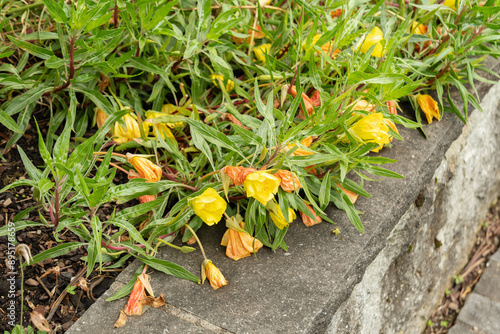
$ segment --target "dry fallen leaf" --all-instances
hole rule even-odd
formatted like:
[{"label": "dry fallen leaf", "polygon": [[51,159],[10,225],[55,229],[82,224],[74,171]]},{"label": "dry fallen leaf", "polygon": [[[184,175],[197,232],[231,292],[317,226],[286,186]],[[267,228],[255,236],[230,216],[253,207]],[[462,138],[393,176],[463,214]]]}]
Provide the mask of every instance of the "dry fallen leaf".
[{"label": "dry fallen leaf", "polygon": [[122,311],[120,311],[120,313],[119,317],[115,323],[113,327],[115,328],[119,328],[124,326],[126,324],[127,318],[126,314]]}]

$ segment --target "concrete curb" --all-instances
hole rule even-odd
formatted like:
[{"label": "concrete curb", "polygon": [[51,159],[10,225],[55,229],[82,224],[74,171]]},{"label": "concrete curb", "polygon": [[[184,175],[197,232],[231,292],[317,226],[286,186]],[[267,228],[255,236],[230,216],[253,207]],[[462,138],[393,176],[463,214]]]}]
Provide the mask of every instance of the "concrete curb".
[{"label": "concrete curb", "polygon": [[[498,193],[500,184],[500,139],[499,86],[479,85],[484,113],[474,112],[465,127],[454,115],[445,115],[444,119],[425,128],[428,140],[415,130],[400,129],[404,142],[394,142],[393,148],[381,152],[383,156],[399,160],[388,168],[404,175],[406,179],[386,179],[382,182],[366,183],[366,189],[374,197],[370,199],[359,198],[356,208],[364,212],[362,218],[366,232],[360,235],[341,211],[331,208],[327,212],[337,225],[323,223],[308,229],[298,221],[292,224],[287,236],[288,252],[260,250],[256,257],[251,257],[235,262],[225,257],[225,248],[218,245],[226,228],[222,225],[201,228],[199,235],[206,248],[207,255],[222,271],[229,282],[228,286],[214,292],[210,287],[156,273],[151,274],[154,293],[164,293],[168,305],[161,309],[150,309],[141,317],[130,317],[124,327],[112,331],[118,333],[333,333],[419,333],[447,287],[451,285],[450,277],[461,269],[472,246],[472,238],[463,237],[476,232],[489,204]],[[110,288],[66,333],[100,333],[110,331],[126,299],[109,303],[104,300],[129,281],[138,264],[134,263],[121,274]],[[201,258],[199,252],[181,254],[165,248],[158,257],[181,264],[194,273],[199,273]],[[331,232],[332,227],[339,227],[342,233],[335,237]]]}]

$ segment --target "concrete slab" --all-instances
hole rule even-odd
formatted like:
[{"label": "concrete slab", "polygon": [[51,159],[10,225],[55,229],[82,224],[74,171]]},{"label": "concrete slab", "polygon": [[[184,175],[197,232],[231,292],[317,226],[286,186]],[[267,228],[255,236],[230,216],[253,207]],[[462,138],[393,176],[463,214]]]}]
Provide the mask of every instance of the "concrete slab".
[{"label": "concrete slab", "polygon": [[[493,153],[500,146],[498,131],[499,117],[489,115],[480,131],[474,128],[480,120],[465,128],[454,115],[445,115],[444,119],[425,128],[428,140],[417,131],[399,128],[404,142],[394,141],[391,150],[382,150],[381,155],[399,160],[387,168],[404,175],[406,179],[387,179],[375,183],[365,182],[365,188],[373,195],[371,199],[360,198],[355,207],[365,213],[362,217],[366,232],[361,235],[351,224],[344,213],[331,207],[326,211],[336,224],[323,223],[307,229],[299,220],[291,224],[286,240],[290,250],[272,252],[268,249],[261,249],[257,255],[234,262],[224,256],[225,248],[218,245],[226,228],[221,224],[211,227],[204,226],[199,233],[208,257],[221,269],[230,285],[214,292],[207,283],[203,286],[154,272],[151,280],[155,293],[164,293],[168,306],[187,316],[175,322],[167,329],[178,328],[174,333],[191,333],[197,330],[224,331],[239,333],[350,333],[400,332],[415,333],[424,325],[436,301],[425,302],[425,296],[441,296],[446,288],[449,272],[456,273],[465,262],[460,254],[467,245],[455,246],[465,233],[475,233],[483,207],[477,202],[491,199],[499,184],[494,177],[500,173],[494,168],[476,172],[476,164],[496,163]],[[96,329],[110,330],[125,301],[105,303],[101,297],[66,333],[96,333]],[[181,264],[199,276],[201,259],[199,252],[183,254],[163,248],[158,257]],[[468,139],[471,133],[477,136],[477,130],[488,134],[483,148],[474,141],[470,144],[487,150],[483,152],[468,152],[466,139],[452,143],[461,135]],[[156,333],[165,328],[157,309],[153,315],[140,318],[156,324],[146,332]],[[119,283],[126,283],[132,276],[136,264],[119,276]],[[489,92],[489,86],[478,86],[482,96]],[[118,333],[135,333],[125,325]],[[339,227],[341,234],[336,236],[331,233],[333,227]],[[440,250],[434,246],[437,239],[444,245]],[[470,193],[463,192],[473,184],[475,188]],[[463,216],[462,224],[450,224]],[[489,100],[491,110],[499,105]],[[413,112],[406,108],[405,115],[410,117]],[[141,328],[138,319],[133,330]],[[453,204],[459,207],[451,211]]]},{"label": "concrete slab", "polygon": [[488,298],[493,301],[500,302],[500,286],[499,282],[500,278],[500,263],[493,261],[489,261],[488,266],[474,289],[474,293],[476,293]]},{"label": "concrete slab", "polygon": [[464,306],[458,316],[458,321],[478,330],[481,330],[489,334],[496,334],[500,333],[500,321],[499,317],[500,311],[500,303],[492,301],[485,297],[475,293],[472,293],[467,299]]},{"label": "concrete slab", "polygon": [[477,328],[473,328],[458,322],[448,331],[448,334],[490,334],[479,329]]}]

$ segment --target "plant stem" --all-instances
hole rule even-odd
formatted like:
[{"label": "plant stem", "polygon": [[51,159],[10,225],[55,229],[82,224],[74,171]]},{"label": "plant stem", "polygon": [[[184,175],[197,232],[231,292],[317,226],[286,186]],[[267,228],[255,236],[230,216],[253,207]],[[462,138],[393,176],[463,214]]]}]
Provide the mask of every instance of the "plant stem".
[{"label": "plant stem", "polygon": [[[128,157],[126,155],[113,152],[112,151],[112,155],[121,157],[126,158]],[[100,152],[93,152],[93,155],[105,155],[108,153],[106,152],[102,152],[98,151]]]},{"label": "plant stem", "polygon": [[192,233],[196,240],[199,246],[205,260],[207,260],[206,253],[205,255],[204,249],[201,242],[198,237],[194,230],[187,224],[183,225],[188,229],[189,229],[191,233]]}]

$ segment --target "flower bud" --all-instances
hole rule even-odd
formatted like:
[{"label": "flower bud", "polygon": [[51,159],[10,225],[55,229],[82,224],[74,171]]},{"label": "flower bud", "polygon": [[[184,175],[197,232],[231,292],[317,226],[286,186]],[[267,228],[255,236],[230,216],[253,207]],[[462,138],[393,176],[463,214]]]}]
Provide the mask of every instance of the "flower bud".
[{"label": "flower bud", "polygon": [[426,116],[428,123],[431,124],[434,116],[438,121],[439,121],[441,117],[439,110],[439,106],[437,102],[430,95],[424,94],[419,94],[416,98],[419,105],[422,110]]},{"label": "flower bud", "polygon": [[210,284],[214,290],[218,289],[228,284],[227,280],[225,278],[219,269],[213,264],[211,260],[205,260],[202,265],[203,269],[202,272],[202,276],[206,277],[209,280]]}]

